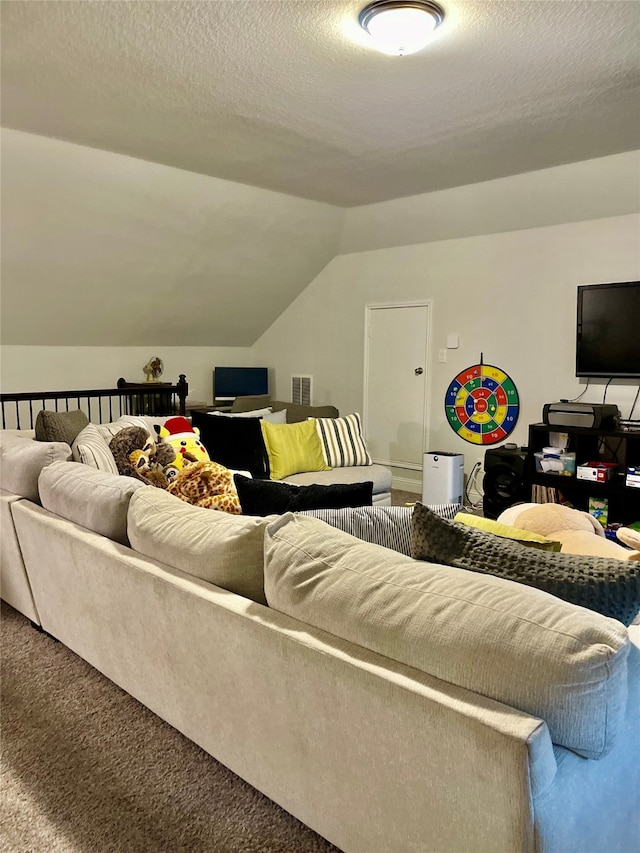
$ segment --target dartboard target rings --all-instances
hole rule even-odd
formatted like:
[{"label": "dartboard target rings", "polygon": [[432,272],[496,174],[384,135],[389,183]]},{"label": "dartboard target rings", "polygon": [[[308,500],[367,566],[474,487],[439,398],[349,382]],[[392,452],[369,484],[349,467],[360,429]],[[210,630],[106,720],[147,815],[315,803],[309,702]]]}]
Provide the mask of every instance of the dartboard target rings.
[{"label": "dartboard target rings", "polygon": [[448,387],[445,398],[445,410],[447,419],[452,429],[467,442],[480,445],[493,445],[505,439],[516,425],[519,411],[519,396],[514,383],[504,371],[494,366],[485,364],[477,364],[467,368],[457,375]]}]

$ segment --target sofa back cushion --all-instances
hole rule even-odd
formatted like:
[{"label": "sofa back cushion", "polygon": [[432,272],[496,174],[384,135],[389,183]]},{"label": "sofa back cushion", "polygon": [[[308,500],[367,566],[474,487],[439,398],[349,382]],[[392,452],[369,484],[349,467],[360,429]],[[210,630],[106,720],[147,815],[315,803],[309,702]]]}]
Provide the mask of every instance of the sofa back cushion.
[{"label": "sofa back cushion", "polygon": [[385,548],[366,543],[310,517],[286,514],[268,526],[265,537],[265,592],[269,606],[298,619],[449,682],[546,720],[553,741],[590,758],[598,758],[610,751],[625,710],[629,637],[621,623],[558,599],[542,591],[505,580],[445,566],[420,562]]},{"label": "sofa back cushion", "polygon": [[282,401],[272,401],[270,395],[236,397],[230,408],[232,413],[240,413],[247,412],[265,407],[271,407],[273,412],[286,411],[286,423],[296,423],[304,421],[311,417],[320,418],[331,418],[338,417],[339,413],[338,409],[332,405],[318,406],[305,405]]},{"label": "sofa back cushion", "polygon": [[230,407],[231,413],[243,413],[261,409],[267,407],[271,406],[271,396],[267,394],[265,395],[254,395],[240,396],[235,398]]},{"label": "sofa back cushion", "polygon": [[131,546],[138,552],[199,578],[263,604],[265,603],[263,572],[263,553],[264,529],[271,519],[239,516],[190,505],[162,490],[144,485],[134,496],[129,507],[128,530]]},{"label": "sofa back cushion", "polygon": [[0,486],[6,491],[28,499],[39,503],[38,480],[41,470],[57,461],[71,460],[71,449],[68,443],[37,441],[17,435],[8,431],[1,431],[0,436]]},{"label": "sofa back cushion", "polygon": [[127,531],[127,514],[130,498],[136,490],[143,487],[143,483],[135,479],[105,472],[81,463],[73,462],[56,462],[42,471],[39,480],[41,501],[44,508],[89,530],[93,531],[122,544],[128,544]]},{"label": "sofa back cushion", "polygon": [[273,412],[278,412],[286,409],[286,419],[287,423],[297,423],[308,420],[310,418],[334,418],[339,416],[339,410],[335,407],[331,405],[319,406],[313,406],[281,401],[272,401],[271,406]]}]

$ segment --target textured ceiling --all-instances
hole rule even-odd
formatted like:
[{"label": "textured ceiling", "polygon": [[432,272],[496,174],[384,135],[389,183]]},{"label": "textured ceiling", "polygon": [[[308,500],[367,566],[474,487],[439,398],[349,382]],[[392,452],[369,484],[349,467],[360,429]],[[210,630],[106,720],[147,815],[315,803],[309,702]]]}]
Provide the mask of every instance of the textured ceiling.
[{"label": "textured ceiling", "polygon": [[640,106],[639,87],[640,3],[599,0],[483,0],[476,2],[442,1],[447,17],[432,45],[422,53],[400,58],[383,56],[349,39],[362,3],[328,0],[227,0],[189,2],[2,1],[2,122],[5,126],[344,207],[376,202],[640,148]]}]

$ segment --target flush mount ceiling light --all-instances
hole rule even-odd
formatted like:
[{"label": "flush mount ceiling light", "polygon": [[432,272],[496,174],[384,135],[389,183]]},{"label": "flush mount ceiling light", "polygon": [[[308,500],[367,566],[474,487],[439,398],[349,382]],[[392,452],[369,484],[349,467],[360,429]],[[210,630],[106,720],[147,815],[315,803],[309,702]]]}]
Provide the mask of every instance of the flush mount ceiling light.
[{"label": "flush mount ceiling light", "polygon": [[377,0],[364,7],[358,17],[359,25],[372,37],[376,48],[387,54],[396,55],[403,55],[415,53],[423,49],[434,31],[444,20],[444,10],[436,3],[429,0]]}]

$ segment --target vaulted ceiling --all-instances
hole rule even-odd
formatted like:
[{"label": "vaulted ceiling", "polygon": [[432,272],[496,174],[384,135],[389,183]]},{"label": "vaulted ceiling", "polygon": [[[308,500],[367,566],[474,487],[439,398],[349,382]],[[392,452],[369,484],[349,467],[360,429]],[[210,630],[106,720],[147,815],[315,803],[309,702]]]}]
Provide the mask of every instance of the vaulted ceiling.
[{"label": "vaulted ceiling", "polygon": [[[441,0],[447,15],[432,44],[421,53],[399,58],[384,56],[363,45],[356,22],[362,3],[337,0],[137,0],[130,2],[67,0],[2,0],[2,125],[9,129],[3,166],[3,343],[187,344],[250,345],[336,254],[343,209],[640,148],[640,3],[587,0]],[[89,304],[99,294],[102,311],[99,319]],[[57,307],[52,323],[52,295]]]}]

